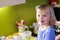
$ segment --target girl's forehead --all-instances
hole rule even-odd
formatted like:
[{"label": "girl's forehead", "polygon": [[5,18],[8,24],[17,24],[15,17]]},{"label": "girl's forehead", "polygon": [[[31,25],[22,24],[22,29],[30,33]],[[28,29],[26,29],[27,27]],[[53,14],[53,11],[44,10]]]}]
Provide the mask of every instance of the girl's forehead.
[{"label": "girl's forehead", "polygon": [[38,8],[37,13],[40,14],[50,14],[50,11],[48,10],[39,10]]}]

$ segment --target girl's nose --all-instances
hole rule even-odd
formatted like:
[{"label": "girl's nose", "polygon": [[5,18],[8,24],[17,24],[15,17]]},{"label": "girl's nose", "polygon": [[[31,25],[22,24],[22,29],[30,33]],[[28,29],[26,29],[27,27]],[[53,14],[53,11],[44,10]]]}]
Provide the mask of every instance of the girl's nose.
[{"label": "girl's nose", "polygon": [[41,15],[40,19],[42,20],[43,18]]}]

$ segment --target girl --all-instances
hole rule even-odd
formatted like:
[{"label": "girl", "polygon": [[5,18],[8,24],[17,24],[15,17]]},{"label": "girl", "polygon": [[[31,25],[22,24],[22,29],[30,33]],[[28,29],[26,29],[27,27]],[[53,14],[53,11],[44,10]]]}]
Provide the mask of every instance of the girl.
[{"label": "girl", "polygon": [[36,14],[37,22],[40,26],[39,25],[38,33],[37,40],[55,40],[55,31],[54,33],[53,25],[55,25],[56,21],[56,17],[55,17],[53,8],[51,6],[47,5],[43,4],[45,5],[37,6],[36,9]]}]

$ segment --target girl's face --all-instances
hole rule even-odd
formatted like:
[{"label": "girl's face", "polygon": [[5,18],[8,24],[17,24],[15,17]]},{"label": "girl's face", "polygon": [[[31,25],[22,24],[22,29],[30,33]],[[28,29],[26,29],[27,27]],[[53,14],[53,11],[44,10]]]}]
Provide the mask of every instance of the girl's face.
[{"label": "girl's face", "polygon": [[41,10],[43,11],[40,10],[35,11],[37,12],[36,16],[38,24],[41,25],[49,25],[50,17],[49,10]]}]

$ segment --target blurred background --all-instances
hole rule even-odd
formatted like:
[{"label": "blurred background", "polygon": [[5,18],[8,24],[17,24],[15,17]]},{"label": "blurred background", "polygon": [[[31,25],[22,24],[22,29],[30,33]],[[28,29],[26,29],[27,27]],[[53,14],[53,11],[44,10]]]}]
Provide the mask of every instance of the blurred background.
[{"label": "blurred background", "polygon": [[[60,7],[59,3],[60,5],[60,0],[58,0],[58,3],[56,0],[56,4],[52,4],[54,3],[50,0],[27,0],[23,1],[26,3],[24,3],[13,5],[9,5],[9,3],[6,7],[5,5],[1,6],[0,7],[0,36],[6,35],[5,36],[12,34],[16,32],[18,32],[18,28],[17,28],[15,23],[17,22],[15,21],[19,21],[19,23],[21,19],[25,20],[26,21],[26,25],[29,27],[33,25],[33,23],[37,22],[36,21],[36,17],[35,6],[38,5],[45,4],[49,4],[53,6],[57,20],[58,21],[60,22]],[[0,4],[2,5],[1,2]],[[32,31],[31,28],[30,30]]]}]

